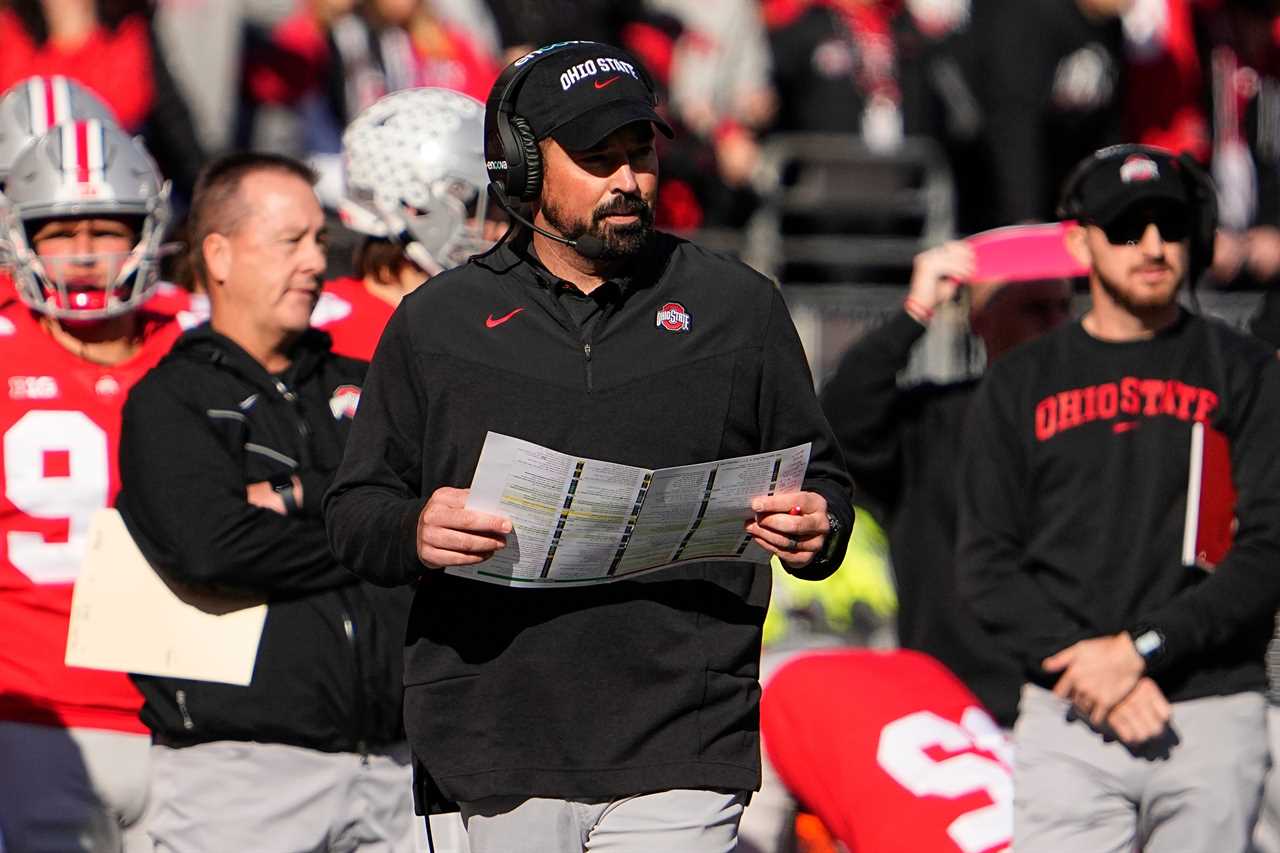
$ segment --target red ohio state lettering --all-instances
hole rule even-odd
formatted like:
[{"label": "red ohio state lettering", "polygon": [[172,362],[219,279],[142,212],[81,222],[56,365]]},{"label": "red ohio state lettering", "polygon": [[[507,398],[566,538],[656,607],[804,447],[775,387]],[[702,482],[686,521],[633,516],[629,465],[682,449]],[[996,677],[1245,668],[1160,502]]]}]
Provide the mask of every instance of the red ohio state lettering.
[{"label": "red ohio state lettering", "polygon": [[1099,386],[1097,391],[1098,403],[1097,408],[1099,417],[1103,419],[1111,419],[1115,417],[1118,411],[1118,389],[1115,383],[1106,383]]},{"label": "red ohio state lettering", "polygon": [[1118,381],[1055,392],[1037,403],[1034,414],[1035,435],[1038,441],[1045,441],[1065,431],[1096,421],[1111,421],[1120,416],[1173,417],[1183,421],[1207,421],[1219,405],[1219,397],[1215,392],[1170,379],[1124,377]]},{"label": "red ohio state lettering", "polygon": [[1196,389],[1197,393],[1197,407],[1194,416],[1194,420],[1200,422],[1207,422],[1213,411],[1216,410],[1219,400],[1218,396],[1213,392],[1207,389]]},{"label": "red ohio state lettering", "polygon": [[1137,415],[1140,411],[1140,405],[1138,393],[1139,380],[1132,377],[1126,377],[1121,380],[1120,387],[1121,400],[1120,409],[1124,414]]},{"label": "red ohio state lettering", "polygon": [[1143,408],[1143,414],[1147,416],[1153,416],[1159,413],[1158,405],[1165,386],[1165,381],[1156,379],[1145,379],[1140,381],[1139,385],[1145,404]]},{"label": "red ohio state lettering", "polygon": [[1056,410],[1056,397],[1048,397],[1039,402],[1035,411],[1035,422],[1036,436],[1038,440],[1044,441],[1050,438],[1055,434],[1057,429]]},{"label": "red ohio state lettering", "polygon": [[1079,389],[1061,392],[1057,395],[1058,403],[1058,412],[1059,430],[1069,429],[1078,426],[1084,422],[1081,409],[1081,395]]}]

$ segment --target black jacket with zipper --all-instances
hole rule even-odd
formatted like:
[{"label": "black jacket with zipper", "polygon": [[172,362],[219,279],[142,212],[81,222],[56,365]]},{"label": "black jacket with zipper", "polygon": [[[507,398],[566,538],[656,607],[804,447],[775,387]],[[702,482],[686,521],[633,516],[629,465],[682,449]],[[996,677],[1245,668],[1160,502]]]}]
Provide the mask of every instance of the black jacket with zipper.
[{"label": "black jacket with zipper", "polygon": [[[363,751],[403,740],[400,708],[402,648],[409,595],[364,584],[338,564],[329,551],[319,502],[340,460],[367,364],[332,354],[327,333],[309,330],[294,348],[291,367],[273,376],[235,343],[204,325],[185,334],[167,357],[132,389],[124,409],[120,451],[121,491],[116,503],[130,532],[151,563],[172,581],[228,593],[264,596],[270,604],[251,684],[246,687],[184,679],[134,676],[146,700],[141,716],[159,742],[182,745],[217,739],[289,744],[327,751]],[[303,486],[300,510],[289,517],[248,504],[246,486],[284,472],[298,476]]]}]

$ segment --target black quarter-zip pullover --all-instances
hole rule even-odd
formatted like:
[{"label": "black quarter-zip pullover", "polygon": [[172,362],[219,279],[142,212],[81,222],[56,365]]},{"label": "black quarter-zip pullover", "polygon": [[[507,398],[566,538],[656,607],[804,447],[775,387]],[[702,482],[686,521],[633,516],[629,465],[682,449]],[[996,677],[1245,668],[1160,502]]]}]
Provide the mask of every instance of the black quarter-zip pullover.
[{"label": "black quarter-zip pullover", "polygon": [[[770,282],[741,264],[672,237],[660,234],[632,277],[605,286],[588,338],[560,299],[551,276],[530,260],[523,244],[508,244],[440,276],[405,299],[389,323],[374,359],[344,460],[324,505],[331,543],[340,560],[373,581],[389,585],[417,582],[406,651],[406,727],[416,753],[446,797],[465,802],[492,796],[610,797],[675,788],[753,789],[759,785],[758,673],[761,627],[770,594],[770,568],[745,562],[694,563],[603,586],[550,590],[510,589],[424,569],[416,557],[416,520],[428,496],[441,486],[468,487],[487,431],[503,433],[577,455],[652,468],[703,462],[813,442],[805,488],[822,494],[847,531],[852,525],[851,486],[836,443],[818,405],[803,351],[780,295]],[[796,574],[822,579],[836,566],[815,562]]]}]

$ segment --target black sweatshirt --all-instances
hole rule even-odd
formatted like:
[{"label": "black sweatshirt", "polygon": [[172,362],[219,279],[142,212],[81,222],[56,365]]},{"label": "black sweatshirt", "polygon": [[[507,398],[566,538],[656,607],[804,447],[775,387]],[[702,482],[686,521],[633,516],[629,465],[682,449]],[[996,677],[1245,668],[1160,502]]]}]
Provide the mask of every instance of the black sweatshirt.
[{"label": "black sweatshirt", "polygon": [[[294,348],[292,365],[279,376],[271,375],[239,346],[204,325],[183,335],[166,358],[133,388],[124,407],[120,454],[121,488],[116,505],[144,555],[169,578],[195,586],[267,597],[269,609],[251,683],[248,687],[183,679],[134,676],[146,701],[140,717],[161,741],[177,745],[223,739],[289,744],[330,751],[358,751],[403,740],[400,718],[400,672],[408,596],[363,583],[337,563],[330,552],[320,512],[321,498],[339,462],[367,365],[331,354],[328,334],[309,330]],[[288,517],[247,503],[246,486],[280,473],[295,473],[303,484],[301,513]]]},{"label": "black sweatshirt", "polygon": [[1003,726],[1013,725],[1023,675],[1016,657],[990,638],[960,601],[956,588],[955,555],[957,503],[956,462],[964,445],[963,424],[977,382],[968,381],[944,385],[926,384],[899,390],[896,375],[907,367],[912,348],[926,330],[903,310],[850,346],[833,377],[824,385],[821,400],[860,492],[886,520],[899,602],[898,637],[902,647],[922,651],[938,659],[970,687]]},{"label": "black sweatshirt", "polygon": [[[658,235],[646,266],[630,280],[604,285],[616,291],[585,331],[556,296],[556,280],[509,243],[448,273],[407,297],[390,320],[375,354],[346,455],[324,505],[332,544],[339,559],[370,579],[386,585],[416,582],[406,663],[405,721],[414,751],[445,795],[462,802],[493,796],[608,797],[675,788],[751,789],[759,785],[758,674],[761,628],[771,588],[768,566],[729,562],[695,563],[604,586],[549,590],[509,589],[423,569],[415,554],[416,524],[426,498],[441,486],[468,487],[487,431],[507,434],[577,455],[644,467],[683,465],[813,442],[805,489],[822,493],[847,530],[852,526],[851,487],[833,436],[819,408],[798,336],[776,288],[745,266],[675,238]],[[688,318],[687,330],[664,328],[657,313],[676,304]],[[826,578],[837,566],[818,562],[796,574]]]},{"label": "black sweatshirt", "polygon": [[[1177,323],[1150,340],[1113,344],[1090,337],[1079,323],[1069,324],[1007,355],[993,366],[971,405],[961,469],[960,535],[960,590],[986,626],[1019,651],[1031,678],[1047,687],[1054,680],[1038,666],[1043,658],[1083,638],[1154,629],[1164,634],[1166,649],[1148,668],[1169,699],[1181,700],[1264,688],[1263,657],[1280,595],[1280,377],[1274,351],[1218,322],[1183,313]],[[1192,422],[1198,419],[1225,434],[1230,444],[1238,523],[1233,546],[1213,573],[1181,565]]]}]

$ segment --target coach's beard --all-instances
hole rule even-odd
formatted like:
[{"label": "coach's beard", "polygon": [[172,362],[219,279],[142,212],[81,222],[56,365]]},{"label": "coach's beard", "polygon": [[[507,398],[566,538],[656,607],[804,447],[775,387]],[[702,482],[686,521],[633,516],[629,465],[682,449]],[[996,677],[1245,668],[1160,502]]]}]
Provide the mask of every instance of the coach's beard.
[{"label": "coach's beard", "polygon": [[[600,240],[605,248],[599,259],[612,261],[630,259],[640,255],[648,245],[653,233],[654,211],[652,206],[639,196],[619,195],[592,211],[590,222],[581,218],[574,218],[552,203],[544,202],[542,213],[547,222],[567,239],[576,240],[588,234]],[[635,215],[638,219],[632,223],[616,225],[606,224],[605,219],[612,215]]]}]

